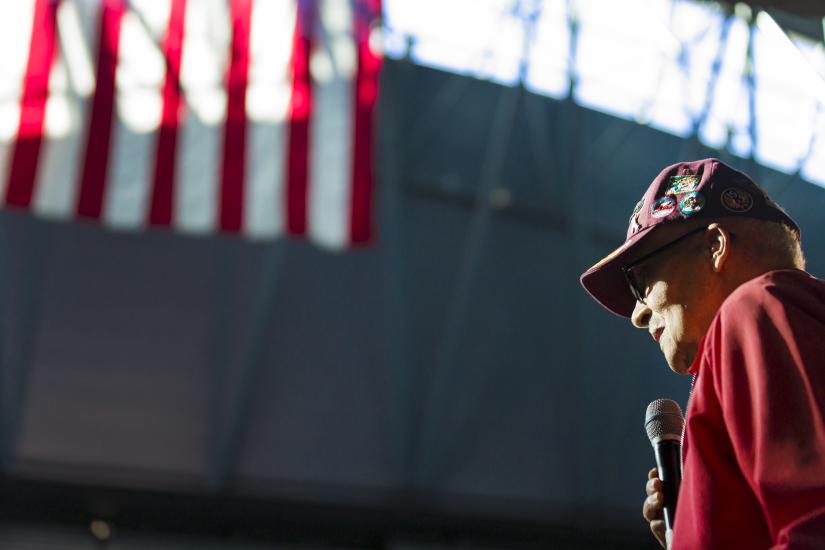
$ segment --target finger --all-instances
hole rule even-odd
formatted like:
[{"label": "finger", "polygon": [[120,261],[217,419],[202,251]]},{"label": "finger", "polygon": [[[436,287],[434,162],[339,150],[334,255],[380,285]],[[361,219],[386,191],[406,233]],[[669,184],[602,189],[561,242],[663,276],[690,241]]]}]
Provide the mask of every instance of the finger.
[{"label": "finger", "polygon": [[661,479],[653,478],[648,480],[646,484],[646,492],[648,496],[653,494],[657,492],[661,492],[663,487]]},{"label": "finger", "polygon": [[650,528],[653,534],[663,547],[666,545],[665,540],[665,524],[663,520],[658,520],[650,522]]},{"label": "finger", "polygon": [[659,476],[657,468],[656,469],[655,467],[651,469],[648,474],[648,479],[658,478]]},{"label": "finger", "polygon": [[663,518],[663,497],[662,493],[657,493],[646,498],[643,504],[643,517],[649,522]]}]

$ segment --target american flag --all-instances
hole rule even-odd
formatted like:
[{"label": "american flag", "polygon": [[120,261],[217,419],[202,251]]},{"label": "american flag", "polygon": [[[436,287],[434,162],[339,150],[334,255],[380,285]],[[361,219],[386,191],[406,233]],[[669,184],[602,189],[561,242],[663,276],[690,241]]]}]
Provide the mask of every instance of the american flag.
[{"label": "american flag", "polygon": [[373,185],[373,112],[377,97],[380,59],[370,39],[381,9],[379,0],[17,0],[0,6],[0,190],[3,205],[58,219],[91,219],[113,228],[138,229],[156,226],[192,233],[228,232],[264,238],[291,234],[334,249],[370,240]]}]

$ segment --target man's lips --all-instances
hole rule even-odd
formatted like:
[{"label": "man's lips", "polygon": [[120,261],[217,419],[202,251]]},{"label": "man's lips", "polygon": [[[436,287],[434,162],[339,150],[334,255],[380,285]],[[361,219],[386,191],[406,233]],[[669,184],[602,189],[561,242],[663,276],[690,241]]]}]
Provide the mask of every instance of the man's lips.
[{"label": "man's lips", "polygon": [[653,339],[658,343],[665,328],[661,327],[651,331],[650,333]]}]

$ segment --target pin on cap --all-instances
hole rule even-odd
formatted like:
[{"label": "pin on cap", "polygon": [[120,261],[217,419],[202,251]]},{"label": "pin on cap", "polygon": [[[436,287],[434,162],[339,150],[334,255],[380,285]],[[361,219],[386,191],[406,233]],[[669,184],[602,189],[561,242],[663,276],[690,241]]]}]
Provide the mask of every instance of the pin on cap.
[{"label": "pin on cap", "polygon": [[[621,269],[635,250],[654,235],[659,227],[677,224],[689,219],[710,219],[745,217],[784,223],[799,233],[799,228],[795,221],[764,192],[750,177],[715,158],[710,158],[689,162],[682,162],[667,167],[655,178],[631,214],[625,242],[582,274],[580,281],[589,294],[607,309],[621,316],[630,317],[636,302]],[[685,226],[686,232],[693,226]]]}]

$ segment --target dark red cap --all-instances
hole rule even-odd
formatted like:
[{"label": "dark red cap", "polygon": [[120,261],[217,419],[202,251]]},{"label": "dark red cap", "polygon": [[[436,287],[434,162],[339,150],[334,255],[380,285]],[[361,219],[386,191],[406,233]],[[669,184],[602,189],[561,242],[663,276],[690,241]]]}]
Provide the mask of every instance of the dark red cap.
[{"label": "dark red cap", "polygon": [[745,174],[734,169],[715,158],[678,163],[665,168],[653,181],[631,214],[625,242],[619,247],[582,274],[580,280],[585,289],[604,307],[621,316],[630,317],[636,303],[621,268],[625,265],[632,252],[655,233],[657,227],[679,223],[689,219],[715,219],[737,217],[754,218],[784,223],[799,233],[799,227],[788,214]]}]

